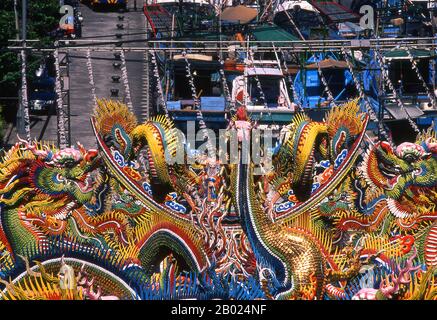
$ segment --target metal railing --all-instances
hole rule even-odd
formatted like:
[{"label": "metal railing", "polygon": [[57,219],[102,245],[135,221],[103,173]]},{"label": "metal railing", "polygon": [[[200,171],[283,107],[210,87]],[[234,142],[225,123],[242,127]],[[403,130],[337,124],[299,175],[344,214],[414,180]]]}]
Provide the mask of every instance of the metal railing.
[{"label": "metal railing", "polygon": [[[233,46],[238,50],[246,51],[247,47],[242,45],[240,41],[212,40],[148,40],[140,39],[130,40],[110,41],[99,39],[90,40],[86,39],[76,39],[74,40],[59,40],[59,49],[66,49],[76,51],[85,51],[89,49],[93,51],[110,51],[119,50],[143,52],[149,50],[150,47],[154,47],[156,51],[165,52],[181,52],[188,49],[192,52],[217,53],[218,51],[226,52],[228,46]],[[276,41],[251,41],[251,49],[257,52],[273,52],[277,49],[287,50],[293,52],[311,52],[330,51],[341,52],[342,49],[356,49],[367,50],[371,49],[386,50],[393,49],[401,45],[412,47],[419,49],[428,49],[435,48],[437,43],[437,37],[415,37],[413,38],[383,38],[361,39],[327,40],[306,40],[286,41],[282,40]],[[44,47],[33,46],[29,45],[23,46],[21,39],[18,45],[11,45],[6,49],[11,50],[54,51],[56,46]],[[123,44],[141,43],[141,46],[134,46],[124,47]],[[13,43],[17,40],[9,40]]]}]

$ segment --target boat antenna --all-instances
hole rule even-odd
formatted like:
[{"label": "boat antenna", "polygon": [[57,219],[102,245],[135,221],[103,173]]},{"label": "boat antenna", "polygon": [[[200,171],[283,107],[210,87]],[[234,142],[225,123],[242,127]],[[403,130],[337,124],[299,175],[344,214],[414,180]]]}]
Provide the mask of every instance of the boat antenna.
[{"label": "boat antenna", "polygon": [[[215,156],[215,146],[212,145],[208,134],[208,130],[205,122],[203,117],[203,113],[202,113],[198,95],[197,95],[193,76],[191,70],[191,65],[188,59],[186,50],[182,50],[182,55],[185,61],[186,67],[186,74],[192,94],[194,109],[197,111],[196,116],[199,123],[200,130],[202,133],[204,139],[207,138],[206,145],[209,157]],[[200,95],[202,93],[199,93],[199,97]]]},{"label": "boat antenna", "polygon": [[421,133],[417,125],[412,119],[410,115],[406,109],[402,100],[399,96],[390,78],[389,77],[388,71],[385,64],[384,63],[384,59],[381,54],[378,48],[374,50],[376,54],[375,56],[380,67],[381,72],[383,77],[383,79],[388,86],[389,88],[392,92],[393,96],[401,110],[405,113],[407,119],[410,125],[416,133],[417,134]]},{"label": "boat antenna", "polygon": [[354,71],[352,63],[349,59],[349,55],[353,58],[353,54],[350,49],[346,50],[343,46],[341,49],[344,56],[345,61],[352,76],[353,81],[358,93],[359,93],[359,97],[364,103],[366,110],[369,115],[370,119],[378,124],[379,131],[386,140],[393,147],[393,142],[391,138],[388,134],[384,127],[384,124],[380,121],[379,121],[377,116],[371,104],[367,95],[365,95],[362,85]]}]

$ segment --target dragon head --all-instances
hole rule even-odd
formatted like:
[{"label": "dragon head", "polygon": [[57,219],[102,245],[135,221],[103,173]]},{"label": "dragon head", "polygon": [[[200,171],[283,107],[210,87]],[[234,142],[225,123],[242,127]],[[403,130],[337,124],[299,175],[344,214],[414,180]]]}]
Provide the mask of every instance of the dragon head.
[{"label": "dragon head", "polygon": [[93,199],[96,182],[99,178],[98,167],[100,161],[97,150],[87,150],[79,143],[76,148],[67,148],[59,150],[52,146],[48,146],[37,142],[29,143],[22,141],[11,148],[0,163],[0,202],[9,207],[15,207],[23,214],[34,222],[45,226],[57,224],[61,221],[66,220],[74,209],[89,202]]},{"label": "dragon head", "polygon": [[437,140],[434,132],[430,130],[419,135],[415,143],[405,142],[393,148],[388,142],[379,142],[369,149],[359,170],[372,189],[382,191],[387,198],[388,207],[391,213],[398,218],[410,218],[435,211],[435,205],[437,201]]},{"label": "dragon head", "polygon": [[[281,185],[286,185],[285,180],[289,177],[291,188],[294,196],[298,202],[304,202],[311,198],[317,189],[322,190],[324,185],[332,184],[332,178],[339,175],[337,174],[346,167],[345,165],[356,153],[358,142],[366,126],[368,117],[360,111],[360,106],[357,99],[340,106],[334,107],[326,114],[324,121],[319,122],[313,121],[305,114],[295,114],[291,124],[285,127],[284,134],[278,154],[273,158],[276,171],[282,173],[280,179],[276,179],[276,188]],[[281,188],[287,193],[289,188]],[[285,192],[277,191],[283,196]]]}]

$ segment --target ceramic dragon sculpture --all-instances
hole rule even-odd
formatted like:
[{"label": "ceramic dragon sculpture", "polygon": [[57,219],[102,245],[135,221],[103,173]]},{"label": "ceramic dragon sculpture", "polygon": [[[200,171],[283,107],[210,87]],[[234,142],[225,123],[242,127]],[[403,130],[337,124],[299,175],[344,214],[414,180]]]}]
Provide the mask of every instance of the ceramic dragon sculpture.
[{"label": "ceramic dragon sculpture", "polygon": [[32,143],[20,142],[11,148],[6,154],[1,165],[0,183],[1,187],[1,236],[3,243],[11,254],[30,256],[48,246],[48,236],[61,234],[71,227],[68,221],[70,217],[76,227],[84,229],[91,228],[99,229],[102,225],[98,222],[84,216],[84,207],[93,203],[95,191],[99,190],[99,175],[95,172],[98,168],[100,161],[97,156],[97,150],[85,150],[79,143],[77,148],[69,148],[61,150],[36,142]]},{"label": "ceramic dragon sculpture", "polygon": [[[361,253],[362,257],[378,254],[377,265],[393,265],[388,273],[391,280],[381,281],[379,290],[371,287],[360,290],[353,298],[358,299],[433,299],[435,293],[432,289],[433,277],[436,269],[436,213],[435,209],[437,184],[436,177],[436,134],[431,128],[418,135],[415,142],[405,142],[393,147],[387,142],[371,142],[355,170],[351,170],[338,189],[317,206],[312,214],[335,232],[331,233],[335,242],[341,242],[342,237],[351,232],[358,232],[365,248]],[[399,261],[405,261],[407,268],[402,268]],[[416,259],[418,266],[413,266],[412,261]],[[411,283],[416,284],[415,288],[411,289]],[[418,271],[410,275],[410,271]],[[401,287],[405,289],[398,292]],[[409,285],[410,290],[405,290]],[[425,269],[424,275],[420,276]]]},{"label": "ceramic dragon sculpture", "polygon": [[[365,138],[368,116],[362,113],[356,100],[330,110],[323,121],[313,121],[305,114],[296,114],[292,122],[282,128],[277,146],[263,153],[271,155],[271,161],[255,162],[251,154],[243,152],[243,143],[253,138],[258,125],[240,108],[231,120],[227,132],[236,131],[238,149],[238,162],[229,164],[208,155],[191,153],[185,139],[168,116],[158,116],[140,125],[126,105],[114,101],[100,100],[91,120],[98,146],[97,150],[86,150],[80,145],[62,150],[45,143],[21,141],[6,152],[0,164],[1,223],[0,242],[0,277],[16,277],[10,282],[1,280],[9,294],[2,298],[48,298],[43,292],[28,290],[22,286],[44,283],[60,285],[52,274],[59,268],[74,276],[81,289],[67,297],[60,289],[53,295],[62,298],[96,299],[119,298],[207,298],[340,299],[383,297],[373,288],[380,285],[388,298],[434,298],[434,292],[428,288],[433,281],[437,229],[434,225],[436,196],[436,136],[431,130],[420,134],[415,143],[404,143],[395,148],[386,142],[368,143]],[[40,260],[34,267],[30,268],[28,260]],[[94,262],[83,267],[83,257]],[[411,284],[408,291],[403,286],[408,280]],[[392,277],[378,284],[379,278]],[[51,268],[49,273],[44,269],[45,263]],[[62,254],[72,257],[59,260]]]},{"label": "ceramic dragon sculpture", "polygon": [[[399,243],[400,250],[405,253],[410,251],[412,245],[416,244],[418,251],[418,258],[429,267],[436,267],[436,228],[435,223],[436,213],[435,206],[437,199],[437,166],[435,145],[436,141],[435,132],[429,130],[418,135],[416,142],[405,142],[397,146],[392,146],[387,142],[378,142],[370,146],[356,170],[351,171],[349,179],[343,183],[343,191],[338,193],[337,198],[331,194],[332,200],[327,200],[319,206],[319,214],[332,222],[336,230],[341,232],[354,230],[367,233],[368,238],[377,236],[380,240],[385,238],[387,251],[391,251],[389,243]],[[337,199],[341,192],[347,195],[343,200]],[[390,232],[396,236],[389,236]]]},{"label": "ceramic dragon sculpture", "polygon": [[[265,202],[274,204],[277,200],[293,192],[294,205],[301,208],[293,211],[295,216],[305,213],[308,199],[315,196],[314,182],[318,183],[318,188],[326,188],[328,184],[335,186],[343,175],[340,171],[345,170],[348,159],[353,158],[367,122],[367,116],[360,114],[356,101],[340,108],[336,108],[331,111],[324,122],[314,122],[303,115],[296,116],[280,146],[279,150],[273,159],[273,173],[265,177],[268,187],[253,188],[257,185],[253,173],[253,165],[249,159],[244,159],[240,150],[240,163],[233,168],[232,183],[234,200],[241,218],[243,227],[248,236],[262,271],[261,277],[271,277],[271,293],[276,298],[297,298],[308,297],[307,290],[313,298],[321,299],[328,286],[332,289],[331,280],[337,281],[352,275],[354,271],[341,272],[330,259],[329,254],[321,241],[307,229],[272,220],[268,212],[273,206],[268,204],[264,208],[260,199],[266,199],[265,191],[269,190],[273,197]],[[315,179],[315,167],[321,163],[325,164],[321,173],[325,181]],[[239,137],[250,138],[250,126],[243,126]],[[237,120],[250,121],[244,115]]]}]

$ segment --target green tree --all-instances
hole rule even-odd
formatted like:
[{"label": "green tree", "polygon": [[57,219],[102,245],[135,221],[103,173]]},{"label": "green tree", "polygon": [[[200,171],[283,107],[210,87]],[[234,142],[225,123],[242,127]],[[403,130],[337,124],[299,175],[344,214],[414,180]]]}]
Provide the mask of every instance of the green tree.
[{"label": "green tree", "polygon": [[0,30],[4,31],[0,33],[0,47],[1,51],[0,56],[0,91],[2,96],[15,96],[17,93],[17,89],[20,82],[19,63],[17,57],[17,53],[12,51],[7,51],[6,49],[9,44],[8,39],[15,39],[16,34],[15,29],[15,17],[13,11],[0,10]]},{"label": "green tree", "polygon": [[[14,6],[14,0],[1,0],[0,3],[0,32],[0,96],[5,97],[17,97],[21,80],[20,63],[17,56],[18,51],[11,51],[6,48],[12,44],[8,40],[16,38],[16,32]],[[43,47],[53,45],[53,40],[48,33],[57,28],[59,17],[59,0],[43,0],[45,1],[28,0],[27,38],[41,40],[38,44],[31,45]],[[28,55],[28,83],[30,83],[35,75],[35,71],[38,67],[42,56],[32,55]],[[16,109],[16,100],[11,105],[10,101],[4,110],[7,114],[7,118],[11,120],[11,115],[15,115]],[[18,10],[19,19],[21,20],[21,0],[18,0]],[[19,26],[21,31],[21,22],[20,20]]]}]

